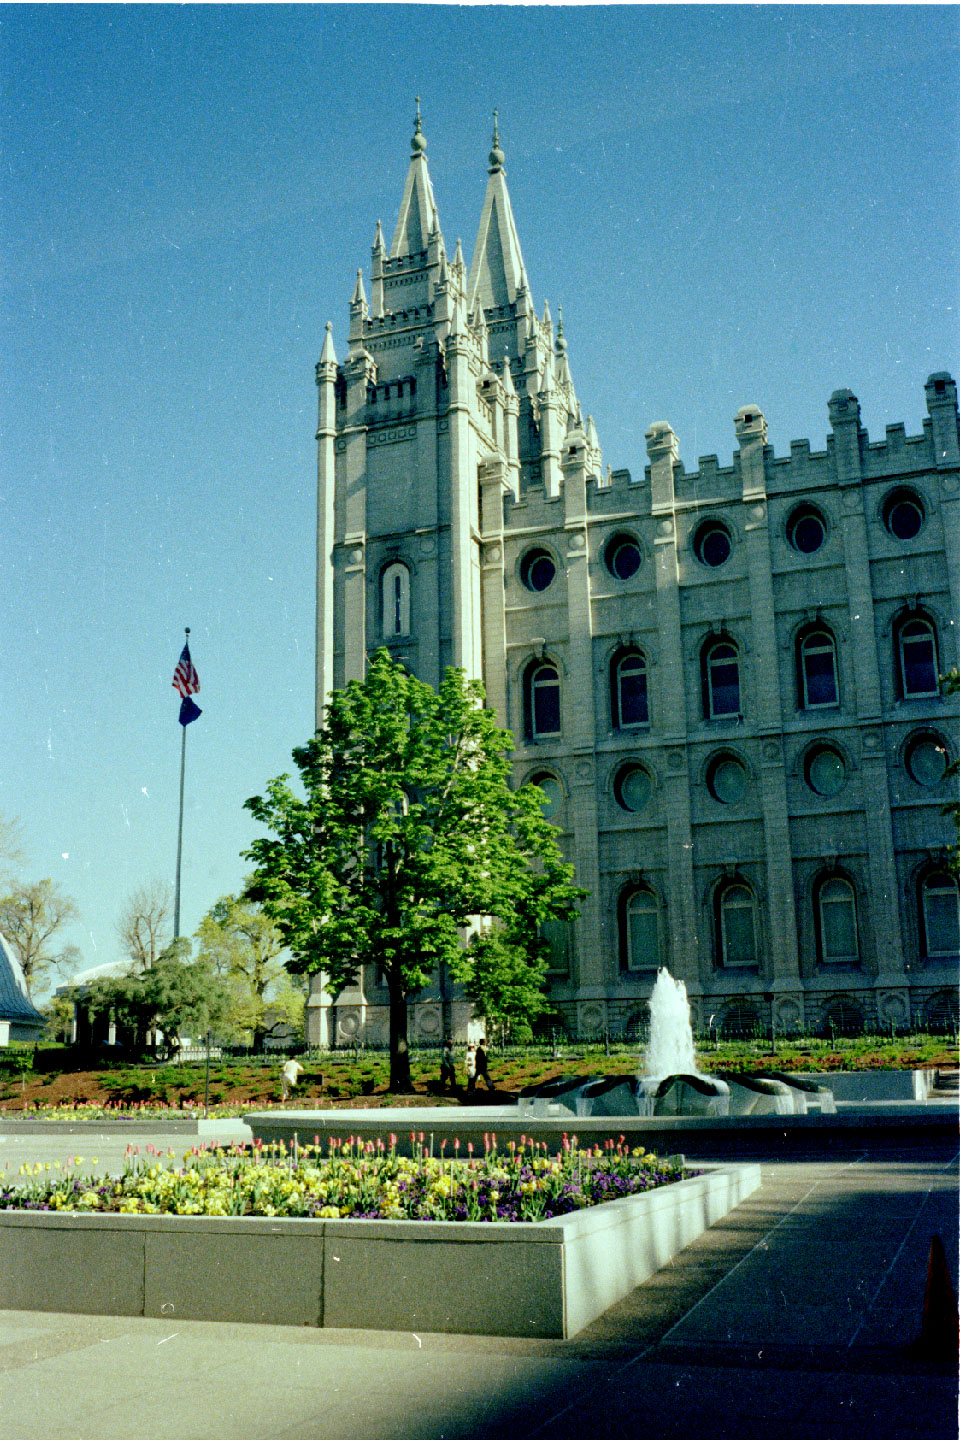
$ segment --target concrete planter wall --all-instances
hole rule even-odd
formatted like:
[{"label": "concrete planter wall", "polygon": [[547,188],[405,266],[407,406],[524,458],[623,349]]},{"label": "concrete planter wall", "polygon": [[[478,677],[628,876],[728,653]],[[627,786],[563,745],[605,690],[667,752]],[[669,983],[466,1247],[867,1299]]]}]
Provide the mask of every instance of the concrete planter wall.
[{"label": "concrete planter wall", "polygon": [[653,1191],[536,1224],[508,1224],[64,1214],[0,1211],[0,1308],[280,1324],[568,1338],[577,1333],[760,1186],[760,1170],[755,1163],[708,1167],[702,1175]]}]

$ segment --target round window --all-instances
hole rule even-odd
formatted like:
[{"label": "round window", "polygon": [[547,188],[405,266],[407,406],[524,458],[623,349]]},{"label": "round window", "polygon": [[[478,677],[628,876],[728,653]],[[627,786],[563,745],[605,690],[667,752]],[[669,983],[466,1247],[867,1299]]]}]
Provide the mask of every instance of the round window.
[{"label": "round window", "polygon": [[560,808],[563,798],[562,789],[558,781],[554,776],[544,772],[533,777],[530,783],[538,787],[541,792],[541,809],[545,819],[551,819],[556,815]]},{"label": "round window", "polygon": [[528,552],[523,559],[520,572],[523,584],[531,591],[541,592],[547,589],[555,577],[556,567],[553,558],[545,549],[535,549]]},{"label": "round window", "polygon": [[811,506],[802,506],[794,510],[789,519],[787,527],[788,540],[794,549],[803,554],[811,554],[820,549],[824,542],[826,533],[824,520],[820,513]]},{"label": "round window", "polygon": [[605,562],[610,573],[620,580],[627,580],[636,574],[640,567],[642,557],[639,545],[632,537],[617,534],[608,544],[605,551]]},{"label": "round window", "polygon": [[936,737],[928,735],[916,738],[908,747],[906,761],[908,772],[913,780],[926,788],[935,788],[943,778],[948,764],[948,756],[945,746]]},{"label": "round window", "polygon": [[641,812],[649,801],[652,791],[651,779],[645,769],[639,766],[626,766],[617,775],[614,788],[617,801],[623,809],[633,812]]},{"label": "round window", "polygon": [[713,765],[708,778],[708,788],[715,799],[721,803],[731,805],[738,803],[743,797],[746,786],[746,773],[742,763],[731,757],[722,757]]},{"label": "round window", "polygon": [[845,767],[843,759],[838,752],[828,747],[821,747],[811,754],[806,765],[806,779],[811,789],[821,796],[832,796],[838,793],[844,784],[845,776]]},{"label": "round window", "polygon": [[694,540],[694,549],[698,559],[703,563],[711,567],[720,567],[728,558],[731,551],[731,537],[725,526],[717,522],[706,522],[697,530]]},{"label": "round window", "polygon": [[890,534],[900,540],[910,540],[918,534],[923,524],[924,518],[923,506],[919,498],[911,492],[899,491],[889,497],[884,506],[883,516],[886,527]]}]

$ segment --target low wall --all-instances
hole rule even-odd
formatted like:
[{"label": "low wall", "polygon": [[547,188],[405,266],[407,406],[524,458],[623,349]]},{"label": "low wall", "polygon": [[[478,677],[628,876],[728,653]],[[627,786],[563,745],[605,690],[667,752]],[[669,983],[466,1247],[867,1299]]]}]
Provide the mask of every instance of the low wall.
[{"label": "low wall", "polygon": [[711,1166],[695,1178],[536,1224],[152,1216],[0,1211],[0,1308],[279,1324],[569,1338],[642,1282],[761,1185],[758,1164]]}]

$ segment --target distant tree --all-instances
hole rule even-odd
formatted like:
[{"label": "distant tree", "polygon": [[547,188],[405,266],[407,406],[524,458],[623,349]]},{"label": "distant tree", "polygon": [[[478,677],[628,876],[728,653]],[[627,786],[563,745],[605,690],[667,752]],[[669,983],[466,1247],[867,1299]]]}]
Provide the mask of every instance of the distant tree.
[{"label": "distant tree", "polygon": [[298,1030],[303,1024],[304,992],[294,984],[283,963],[284,941],[278,928],[260,906],[245,898],[227,895],[220,898],[201,920],[196,936],[199,957],[209,962],[217,975],[226,980],[231,996],[230,1019],[237,1034],[251,1036],[254,1051],[262,1051],[266,1036],[285,1023]]},{"label": "distant tree", "polygon": [[167,882],[155,880],[138,887],[133,891],[118,920],[117,934],[124,951],[129,955],[137,971],[144,971],[153,967],[160,955],[172,942],[173,897],[172,888]]},{"label": "distant tree", "polygon": [[448,669],[438,692],[414,678],[382,649],[370,661],[366,678],[330,695],[324,727],[293,754],[307,799],[298,799],[284,774],[269,783],[265,796],[250,798],[245,807],[277,837],[257,839],[245,855],[256,864],[246,892],[274,920],[292,954],[290,967],[309,973],[322,972],[333,995],[353,980],[364,963],[379,966],[389,989],[391,1088],[410,1089],[407,1000],[427,984],[441,961],[488,1010],[543,1009],[544,950],[538,934],[546,920],[573,918],[579,896],[534,787],[510,788],[511,737],[483,707],[483,687]]},{"label": "distant tree", "polygon": [[181,937],[161,952],[148,969],[136,970],[125,976],[102,977],[74,990],[71,995],[95,1015],[110,1013],[116,1024],[133,1035],[133,1047],[137,1052],[146,1049],[149,1035],[154,1031],[162,1031],[168,1049],[176,1049],[184,1032],[198,1039],[210,1031],[218,1032],[229,1007],[229,997],[226,985],[206,959],[190,960],[190,941]]},{"label": "distant tree", "polygon": [[35,986],[51,968],[56,968],[75,959],[78,953],[74,946],[56,947],[56,938],[61,929],[79,918],[79,912],[73,900],[49,878],[34,882],[14,883],[0,897],[0,929],[10,944],[22,968],[28,991],[32,998]]},{"label": "distant tree", "polygon": [[68,1042],[71,1036],[74,1014],[74,1004],[63,995],[55,995],[39,1008],[47,1023],[45,1034],[47,1040],[59,1042]]}]

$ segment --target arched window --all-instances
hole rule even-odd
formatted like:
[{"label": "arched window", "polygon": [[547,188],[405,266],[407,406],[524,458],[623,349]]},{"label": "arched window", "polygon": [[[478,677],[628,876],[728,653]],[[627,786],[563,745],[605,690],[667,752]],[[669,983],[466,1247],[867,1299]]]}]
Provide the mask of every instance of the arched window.
[{"label": "arched window", "polygon": [[938,673],[937,638],[933,623],[925,616],[915,612],[900,619],[895,631],[895,658],[898,674],[898,690],[901,698],[938,695],[939,691]]},{"label": "arched window", "polygon": [[611,663],[611,711],[613,728],[619,728],[647,725],[649,721],[646,659],[640,651],[618,652]]},{"label": "arched window", "polygon": [[721,886],[716,893],[715,912],[716,947],[719,962],[722,967],[756,966],[758,961],[756,906],[752,890],[741,880],[732,880]]},{"label": "arched window", "polygon": [[821,963],[859,964],[856,899],[852,885],[844,878],[833,875],[821,880],[816,887],[815,896],[818,948],[818,957]]},{"label": "arched window", "polygon": [[925,955],[929,957],[956,956],[960,950],[960,897],[956,878],[944,869],[926,873],[921,883],[920,892],[920,907]]},{"label": "arched window", "polygon": [[660,946],[660,918],[657,897],[647,886],[641,886],[627,892],[621,897],[620,914],[620,951],[622,968],[630,972],[656,971],[661,965]]},{"label": "arched window", "polygon": [[834,639],[827,627],[816,627],[805,631],[798,637],[797,652],[798,703],[801,709],[811,709],[838,705],[837,659]]},{"label": "arched window", "polygon": [[701,659],[704,715],[708,719],[740,714],[740,695],[739,662],[737,647],[728,639],[712,640],[704,646]]},{"label": "arched window", "polygon": [[410,587],[409,572],[406,566],[398,562],[394,562],[386,567],[382,576],[382,632],[385,638],[408,635],[410,631]]},{"label": "arched window", "polygon": [[561,730],[560,705],[560,686],[559,673],[555,664],[549,661],[535,661],[526,669],[524,686],[525,714],[525,730],[528,738],[559,734]]}]

